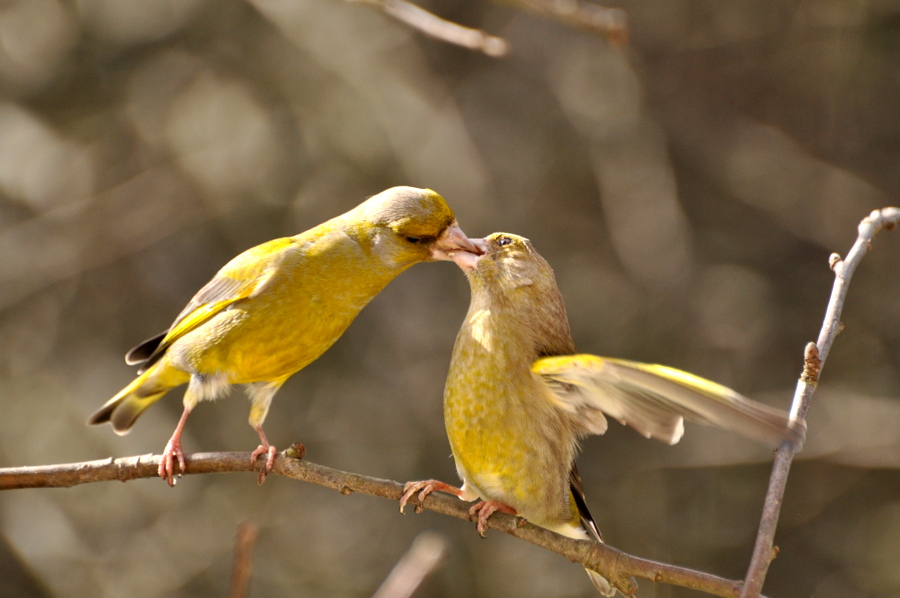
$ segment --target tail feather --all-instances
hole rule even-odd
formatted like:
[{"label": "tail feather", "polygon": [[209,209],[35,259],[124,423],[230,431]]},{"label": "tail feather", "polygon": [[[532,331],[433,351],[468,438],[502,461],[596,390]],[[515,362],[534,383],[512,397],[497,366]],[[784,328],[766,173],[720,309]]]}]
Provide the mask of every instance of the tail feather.
[{"label": "tail feather", "polygon": [[163,396],[172,388],[186,382],[188,378],[187,374],[163,365],[162,367],[152,367],[138,377],[90,416],[87,422],[91,426],[110,422],[115,433],[122,435],[127,434],[138,418],[144,411]]},{"label": "tail feather", "polygon": [[585,569],[592,583],[602,596],[609,598],[616,596],[616,590],[607,579],[600,574],[590,569]]},{"label": "tail feather", "polygon": [[[603,543],[601,534],[587,506],[582,480],[576,466],[573,461],[569,477],[571,495],[577,509],[582,529],[590,539],[599,543]],[[587,573],[593,584],[602,596],[609,598],[615,596],[617,591],[610,581],[599,573],[586,568]]]},{"label": "tail feather", "polygon": [[148,370],[163,355],[158,350],[168,331],[164,331],[142,342],[138,345],[134,347],[126,354],[125,359],[126,363],[130,365],[142,365],[137,374],[141,374]]}]

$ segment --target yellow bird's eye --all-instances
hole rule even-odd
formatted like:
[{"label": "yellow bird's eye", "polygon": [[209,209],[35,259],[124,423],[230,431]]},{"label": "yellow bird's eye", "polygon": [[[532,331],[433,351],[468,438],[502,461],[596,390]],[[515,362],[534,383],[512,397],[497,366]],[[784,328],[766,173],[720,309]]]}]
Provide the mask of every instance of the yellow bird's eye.
[{"label": "yellow bird's eye", "polygon": [[512,239],[508,237],[500,237],[497,242],[499,246],[504,246],[508,245],[512,243]]},{"label": "yellow bird's eye", "polygon": [[406,240],[411,243],[415,244],[422,243],[422,239],[418,237],[408,236],[407,235]]}]

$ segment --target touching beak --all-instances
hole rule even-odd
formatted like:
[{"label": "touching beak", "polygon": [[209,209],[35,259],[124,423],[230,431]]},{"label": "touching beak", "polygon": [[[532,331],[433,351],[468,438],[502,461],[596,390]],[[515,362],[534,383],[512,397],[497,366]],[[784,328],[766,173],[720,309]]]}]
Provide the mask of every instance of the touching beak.
[{"label": "touching beak", "polygon": [[455,221],[438,238],[431,247],[431,257],[435,260],[443,260],[450,261],[455,260],[454,253],[467,252],[476,255],[480,255],[484,253],[484,243],[478,244],[478,240],[470,240],[460,228]]},{"label": "touching beak", "polygon": [[465,251],[457,251],[452,253],[452,260],[462,269],[465,274],[468,274],[476,270],[483,255],[478,255]]}]

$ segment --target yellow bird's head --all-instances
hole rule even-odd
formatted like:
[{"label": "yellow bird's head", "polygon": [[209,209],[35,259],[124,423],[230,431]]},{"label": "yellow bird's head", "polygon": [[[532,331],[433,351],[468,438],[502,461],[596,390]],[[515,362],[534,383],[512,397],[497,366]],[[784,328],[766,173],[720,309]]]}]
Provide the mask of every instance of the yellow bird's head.
[{"label": "yellow bird's head", "polygon": [[360,235],[370,239],[372,250],[386,263],[402,269],[419,261],[452,260],[454,251],[464,251],[479,254],[481,250],[469,240],[457,224],[455,216],[442,196],[432,190],[401,186],[388,189],[370,198],[348,214],[361,227]]}]

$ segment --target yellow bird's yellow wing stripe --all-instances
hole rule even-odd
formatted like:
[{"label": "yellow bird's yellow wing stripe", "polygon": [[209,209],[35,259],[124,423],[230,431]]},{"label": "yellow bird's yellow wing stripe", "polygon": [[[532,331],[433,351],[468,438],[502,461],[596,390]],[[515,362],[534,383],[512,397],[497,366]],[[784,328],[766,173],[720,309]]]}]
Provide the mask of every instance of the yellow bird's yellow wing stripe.
[{"label": "yellow bird's yellow wing stripe", "polygon": [[176,340],[198,327],[237,301],[250,297],[261,288],[277,271],[283,260],[278,254],[285,252],[297,242],[292,238],[283,238],[273,240],[245,251],[223,267],[192,299],[179,315],[146,363],[151,364]]},{"label": "yellow bird's yellow wing stripe", "polygon": [[774,447],[786,440],[799,447],[805,437],[805,425],[791,420],[787,413],[746,398],[726,387],[686,372],[665,366],[581,354],[544,358],[533,363],[533,371],[547,382],[556,398],[573,414],[588,414],[593,410],[599,410],[646,435],[673,444],[679,440],[683,432],[683,419],[727,429]]}]

